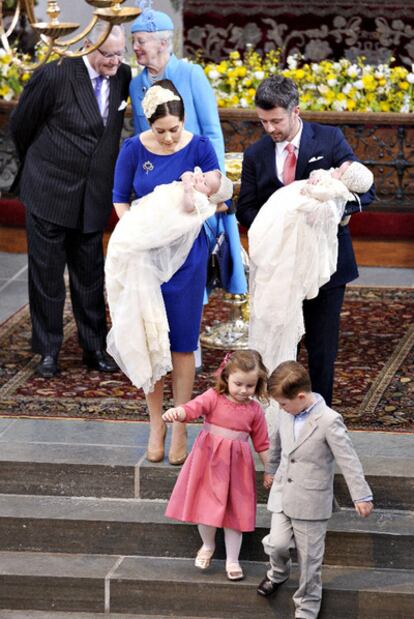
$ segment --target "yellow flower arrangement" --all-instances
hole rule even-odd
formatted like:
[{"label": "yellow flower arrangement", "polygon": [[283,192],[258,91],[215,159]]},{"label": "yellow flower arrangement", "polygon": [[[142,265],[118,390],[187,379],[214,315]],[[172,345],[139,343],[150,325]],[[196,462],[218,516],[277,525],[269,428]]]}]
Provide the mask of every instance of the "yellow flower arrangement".
[{"label": "yellow flower arrangement", "polygon": [[344,59],[338,61],[326,60],[319,63],[304,63],[299,55],[287,57],[287,68],[280,67],[280,52],[271,51],[262,56],[250,49],[242,57],[237,51],[230,53],[229,57],[218,64],[208,63],[204,65],[204,70],[214,89],[219,107],[253,107],[256,87],[264,78],[274,74],[279,74],[293,79],[299,87],[301,108],[305,110],[320,111],[398,112],[414,112],[414,65],[410,69],[400,66],[393,67],[389,64],[371,65],[365,64],[362,58],[355,62]]},{"label": "yellow flower arrangement", "polygon": [[[13,57],[2,48],[0,50],[0,100],[10,101],[18,98],[26,83],[31,78],[31,73],[25,69],[24,64],[35,61],[40,61],[44,58],[46,51],[46,46],[41,43],[36,46],[35,55],[35,59],[31,58],[30,55],[21,53],[13,49]],[[49,57],[48,61],[54,60],[58,58],[57,54],[53,54]]]},{"label": "yellow flower arrangement", "polygon": [[0,49],[0,100],[10,101],[17,98],[23,89],[25,84],[30,77],[30,73],[23,71],[21,71],[16,63],[12,61],[12,57],[4,49]]}]

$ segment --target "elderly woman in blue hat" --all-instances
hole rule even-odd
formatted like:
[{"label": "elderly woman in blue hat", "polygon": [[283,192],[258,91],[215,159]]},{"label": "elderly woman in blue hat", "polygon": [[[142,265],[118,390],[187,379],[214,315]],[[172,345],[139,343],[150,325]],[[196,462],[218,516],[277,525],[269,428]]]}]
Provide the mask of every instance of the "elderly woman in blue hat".
[{"label": "elderly woman in blue hat", "polygon": [[[142,107],[142,101],[149,87],[161,79],[168,79],[172,81],[183,99],[185,110],[184,127],[193,134],[208,137],[214,147],[220,167],[224,173],[224,142],[214,93],[201,66],[178,59],[172,52],[172,44],[174,25],[171,19],[166,13],[153,10],[149,1],[143,2],[147,6],[133,23],[131,28],[133,47],[138,63],[145,67],[140,74],[131,81],[130,93],[133,110],[135,132],[139,133],[148,130],[149,126]],[[221,232],[224,228],[229,239],[232,262],[232,271],[226,291],[236,294],[245,294],[247,287],[241,253],[240,239],[235,214],[230,214],[209,219],[210,227],[206,227],[206,233],[211,236],[211,229]]]}]

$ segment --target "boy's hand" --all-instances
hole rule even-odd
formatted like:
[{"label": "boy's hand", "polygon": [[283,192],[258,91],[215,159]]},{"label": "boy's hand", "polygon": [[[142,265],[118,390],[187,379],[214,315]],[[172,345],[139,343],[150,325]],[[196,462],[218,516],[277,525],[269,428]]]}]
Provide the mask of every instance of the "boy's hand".
[{"label": "boy's hand", "polygon": [[184,421],[186,417],[184,409],[181,407],[174,407],[176,408],[171,408],[165,412],[162,416],[163,421],[171,421],[169,422],[178,421]]},{"label": "boy's hand", "polygon": [[373,510],[373,502],[369,501],[370,502],[362,501],[360,502],[355,503],[355,508],[360,517],[364,517],[364,518],[369,516]]},{"label": "boy's hand", "polygon": [[270,489],[272,485],[273,481],[273,477],[272,475],[268,473],[264,473],[263,484],[263,485],[266,489]]}]

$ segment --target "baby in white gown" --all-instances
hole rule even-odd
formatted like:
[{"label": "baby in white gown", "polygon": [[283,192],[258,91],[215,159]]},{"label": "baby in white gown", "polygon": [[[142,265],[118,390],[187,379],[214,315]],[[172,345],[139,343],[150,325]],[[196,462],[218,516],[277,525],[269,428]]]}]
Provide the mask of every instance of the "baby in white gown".
[{"label": "baby in white gown", "polygon": [[159,379],[172,369],[168,322],[161,292],[161,284],[169,280],[184,263],[205,220],[216,212],[217,205],[231,198],[233,190],[233,183],[218,170],[204,173],[197,167],[193,172],[185,172],[179,181],[157,186],[154,191],[135,201],[118,222],[109,240],[105,265],[106,287],[112,325],[107,337],[107,350],[134,385],[149,393]]},{"label": "baby in white gown", "polygon": [[260,353],[270,373],[280,362],[296,358],[297,346],[304,332],[302,300],[316,297],[321,286],[328,281],[337,268],[338,248],[337,233],[347,201],[356,199],[352,192],[363,193],[369,190],[373,182],[373,176],[369,169],[360,163],[347,161],[337,169],[313,171],[309,180],[296,181],[276,191],[259,211],[248,233],[250,266],[250,305],[249,346]]}]

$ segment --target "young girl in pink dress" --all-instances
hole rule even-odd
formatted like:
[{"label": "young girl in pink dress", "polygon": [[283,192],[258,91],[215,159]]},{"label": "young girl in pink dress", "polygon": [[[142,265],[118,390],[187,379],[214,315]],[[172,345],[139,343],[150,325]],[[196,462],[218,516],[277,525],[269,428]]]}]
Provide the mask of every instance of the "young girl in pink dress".
[{"label": "young girl in pink dress", "polygon": [[235,352],[226,356],[219,370],[215,386],[184,405],[169,409],[163,416],[164,421],[176,421],[187,422],[203,415],[204,424],[181,471],[166,510],[166,515],[177,520],[196,523],[203,543],[196,556],[195,566],[203,570],[209,567],[215,548],[215,536],[217,527],[223,527],[226,552],[226,572],[229,580],[242,580],[244,575],[239,563],[239,556],[243,531],[254,531],[256,515],[255,467],[248,439],[252,439],[253,445],[265,468],[267,461],[269,442],[264,413],[260,405],[253,397],[265,401],[267,397],[267,371],[263,364],[260,354],[255,351],[249,350]]}]

